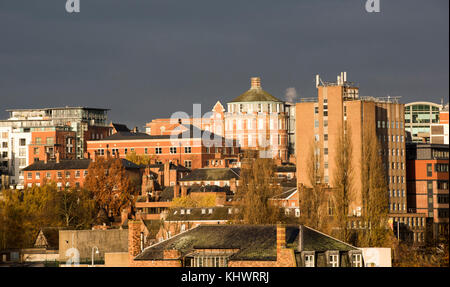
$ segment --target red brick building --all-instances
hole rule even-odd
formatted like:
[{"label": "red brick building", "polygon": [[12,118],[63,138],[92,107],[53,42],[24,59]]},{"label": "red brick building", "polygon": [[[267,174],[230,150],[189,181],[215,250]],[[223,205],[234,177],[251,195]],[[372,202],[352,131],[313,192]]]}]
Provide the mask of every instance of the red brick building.
[{"label": "red brick building", "polygon": [[448,240],[449,234],[449,156],[448,145],[419,143],[409,143],[407,146],[407,162],[406,166],[407,176],[407,195],[409,212],[426,214],[426,219],[432,222],[432,228],[433,238],[435,241]]},{"label": "red brick building", "polygon": [[50,159],[55,159],[58,152],[60,159],[72,159],[76,158],[76,152],[75,148],[76,144],[76,131],[71,131],[70,127],[43,127],[41,128],[33,128],[31,132],[31,141],[28,147],[29,151],[28,153],[29,157],[28,162],[32,163],[39,160],[44,161],[48,155]]},{"label": "red brick building", "polygon": [[177,129],[173,130],[173,135],[149,135],[144,133],[134,132],[118,132],[104,139],[87,142],[87,151],[90,153],[96,152],[100,155],[106,154],[108,149],[114,157],[117,153],[123,159],[129,154],[134,152],[138,155],[145,155],[155,159],[156,163],[162,163],[166,161],[175,162],[192,169],[201,168],[209,165],[209,161],[218,158],[225,160],[232,160],[237,158],[240,150],[234,141],[227,141],[222,137],[216,135],[199,129],[191,125],[185,125],[179,124]]},{"label": "red brick building", "polygon": [[[47,183],[54,182],[56,183],[58,188],[71,187],[82,187],[84,183],[85,179],[88,174],[88,170],[90,163],[95,159],[60,159],[57,152],[55,160],[51,160],[47,159],[43,161],[37,161],[23,169],[25,187],[31,187],[34,185],[41,186]],[[140,171],[140,167],[125,159],[122,159],[122,164],[128,172],[139,175]]]}]

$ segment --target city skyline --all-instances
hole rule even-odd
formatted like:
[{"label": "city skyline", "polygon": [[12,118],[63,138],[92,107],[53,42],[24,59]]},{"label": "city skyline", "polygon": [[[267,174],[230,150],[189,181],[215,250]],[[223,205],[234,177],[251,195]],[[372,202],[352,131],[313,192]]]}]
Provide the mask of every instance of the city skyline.
[{"label": "city skyline", "polygon": [[448,1],[381,1],[381,13],[366,13],[363,1],[304,3],[286,1],[281,4],[264,1],[242,3],[230,2],[213,3],[202,1],[183,3],[168,1],[162,3],[135,1],[97,1],[82,2],[81,14],[68,15],[59,1],[41,1],[24,5],[24,1],[6,1],[0,5],[0,28],[4,36],[0,50],[0,92],[2,100],[1,119],[7,119],[6,109],[69,106],[103,107],[111,109],[108,120],[141,127],[153,118],[168,117],[175,111],[192,112],[192,103],[202,103],[202,113],[209,111],[218,99],[224,104],[246,91],[251,76],[261,76],[262,88],[284,101],[287,88],[295,88],[299,97],[317,97],[314,82],[315,73],[327,81],[335,81],[335,75],[342,71],[347,71],[351,79],[358,83],[364,96],[400,96],[403,103],[424,100],[440,103],[441,98],[448,102]]}]

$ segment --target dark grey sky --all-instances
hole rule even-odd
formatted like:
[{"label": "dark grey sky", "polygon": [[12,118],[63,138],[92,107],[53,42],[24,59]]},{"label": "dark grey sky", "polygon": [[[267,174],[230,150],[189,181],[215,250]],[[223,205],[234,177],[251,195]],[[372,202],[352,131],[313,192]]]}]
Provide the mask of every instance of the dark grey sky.
[{"label": "dark grey sky", "polygon": [[338,72],[347,71],[349,80],[359,82],[362,96],[402,96],[402,102],[421,100],[438,102],[449,95],[449,0],[381,0],[381,13],[367,13],[364,7],[366,0],[291,1],[255,0],[81,0],[81,14],[69,14],[65,12],[65,0],[0,0],[0,118],[7,118],[5,109],[62,106],[88,106],[111,108],[110,120],[140,126],[156,117],[168,117],[175,111],[192,112],[192,103],[202,103],[202,112],[207,112],[218,99],[224,104],[248,89],[250,76],[261,76],[263,89],[282,99],[287,88],[295,87],[300,97],[316,97],[313,76],[318,72],[325,80],[334,81]]}]

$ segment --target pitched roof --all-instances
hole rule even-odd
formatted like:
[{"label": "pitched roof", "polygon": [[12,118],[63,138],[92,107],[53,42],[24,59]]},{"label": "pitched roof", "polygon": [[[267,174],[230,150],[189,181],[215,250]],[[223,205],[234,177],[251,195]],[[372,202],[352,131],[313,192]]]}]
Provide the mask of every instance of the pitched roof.
[{"label": "pitched roof", "polygon": [[62,159],[59,163],[54,160],[50,161],[49,160],[46,164],[44,161],[37,161],[30,165],[24,168],[23,171],[27,171],[50,170],[66,170],[77,169],[79,170],[88,169],[89,165],[90,165],[91,159]]},{"label": "pitched roof", "polygon": [[271,198],[275,199],[287,199],[291,196],[297,192],[297,188],[295,187],[283,187],[283,191],[279,194],[276,195]]},{"label": "pitched roof", "polygon": [[263,88],[252,88],[247,91],[234,99],[230,102],[280,102],[282,101],[278,99],[262,89]]},{"label": "pitched roof", "polygon": [[[154,260],[163,259],[163,250],[174,249],[179,250],[183,256],[198,249],[238,249],[240,250],[229,258],[232,260],[276,260],[276,225],[228,225],[201,225],[144,249],[142,253],[135,257],[135,260]],[[304,226],[303,231],[303,251],[315,251],[338,250],[342,251],[357,250],[357,248],[312,229],[308,227]],[[286,227],[286,244],[288,248],[298,249],[299,229],[299,225],[290,225]]]},{"label": "pitched roof", "polygon": [[110,141],[127,140],[164,139],[178,138],[179,139],[196,138],[216,140],[220,140],[225,139],[218,135],[208,131],[202,130],[197,127],[193,125],[187,124],[179,124],[176,128],[172,130],[179,133],[172,134],[158,135],[150,135],[142,132],[120,131],[101,140],[95,140],[98,141]]},{"label": "pitched roof", "polygon": [[43,247],[51,250],[55,250],[59,249],[59,230],[62,228],[56,227],[45,227],[40,230],[35,242],[34,247],[38,248],[42,248]]},{"label": "pitched roof", "polygon": [[117,131],[115,132],[128,132],[130,131],[128,127],[124,124],[112,123],[113,128]]},{"label": "pitched roof", "polygon": [[[92,159],[62,159],[59,163],[53,160],[46,163],[43,161],[37,161],[30,165],[24,168],[23,171],[29,171],[52,170],[79,170],[88,169]],[[125,159],[121,159],[123,166],[127,169],[138,169],[141,167]]]},{"label": "pitched roof", "polygon": [[239,180],[240,176],[240,168],[202,168],[194,170],[188,175],[179,180],[180,181],[211,181],[230,180],[234,178]]}]

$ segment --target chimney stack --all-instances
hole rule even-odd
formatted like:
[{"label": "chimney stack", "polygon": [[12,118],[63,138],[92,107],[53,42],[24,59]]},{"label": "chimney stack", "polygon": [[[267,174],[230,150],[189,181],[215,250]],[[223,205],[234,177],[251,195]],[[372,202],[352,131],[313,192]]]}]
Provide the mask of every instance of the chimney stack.
[{"label": "chimney stack", "polygon": [[181,197],[186,197],[187,195],[187,186],[183,185],[182,187],[181,185]]},{"label": "chimney stack", "polygon": [[164,180],[163,185],[165,186],[169,186],[170,184],[170,163],[167,159],[164,163],[164,172],[163,177],[164,175]]},{"label": "chimney stack", "polygon": [[299,234],[298,236],[299,240],[298,251],[300,251],[300,252],[304,250],[304,227],[305,226],[301,225],[299,227]]},{"label": "chimney stack", "polygon": [[49,160],[50,156],[48,152],[45,153],[44,163],[47,164]]},{"label": "chimney stack", "polygon": [[173,186],[174,196],[174,198],[176,198],[180,196],[180,186],[177,182],[177,184]]},{"label": "chimney stack", "polygon": [[257,89],[261,88],[261,81],[260,77],[252,77],[251,80],[251,89]]},{"label": "chimney stack", "polygon": [[55,154],[56,158],[56,163],[60,163],[60,152],[56,152]]},{"label": "chimney stack", "polygon": [[277,246],[277,253],[286,247],[286,226],[283,224],[277,224],[276,229],[276,238]]}]

